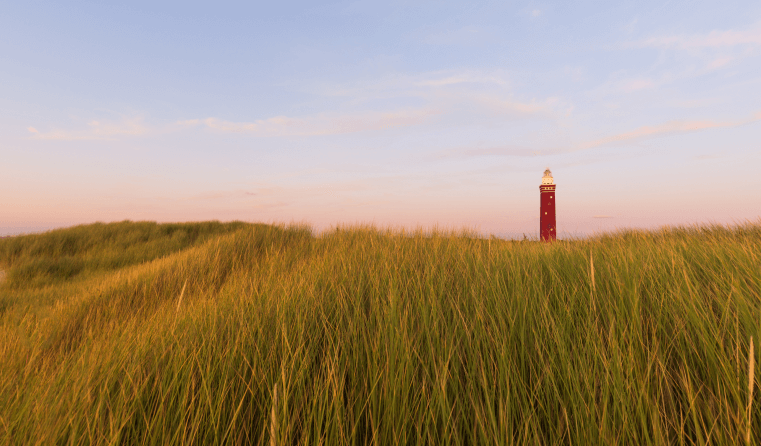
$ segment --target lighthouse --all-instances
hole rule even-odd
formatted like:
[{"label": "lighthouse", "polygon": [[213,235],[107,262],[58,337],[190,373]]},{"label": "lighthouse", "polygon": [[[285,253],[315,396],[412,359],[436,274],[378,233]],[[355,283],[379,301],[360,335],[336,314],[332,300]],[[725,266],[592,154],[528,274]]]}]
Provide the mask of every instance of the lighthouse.
[{"label": "lighthouse", "polygon": [[555,191],[556,186],[549,168],[545,170],[540,187],[540,240],[548,242],[552,240],[556,240],[556,232]]}]

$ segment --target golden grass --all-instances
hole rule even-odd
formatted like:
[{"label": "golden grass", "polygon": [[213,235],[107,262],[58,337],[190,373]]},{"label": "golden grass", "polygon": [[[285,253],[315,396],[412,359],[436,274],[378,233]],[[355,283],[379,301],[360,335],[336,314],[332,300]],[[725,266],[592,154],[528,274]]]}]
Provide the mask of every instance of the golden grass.
[{"label": "golden grass", "polygon": [[753,343],[761,327],[761,222],[729,228],[717,226],[617,232],[586,239],[554,243],[481,239],[466,231],[383,230],[370,227],[342,227],[315,237],[308,227],[214,223],[162,225],[126,222],[85,226],[0,240],[0,263],[9,269],[0,291],[0,444],[736,444],[757,442],[761,420],[753,390],[757,376]]}]

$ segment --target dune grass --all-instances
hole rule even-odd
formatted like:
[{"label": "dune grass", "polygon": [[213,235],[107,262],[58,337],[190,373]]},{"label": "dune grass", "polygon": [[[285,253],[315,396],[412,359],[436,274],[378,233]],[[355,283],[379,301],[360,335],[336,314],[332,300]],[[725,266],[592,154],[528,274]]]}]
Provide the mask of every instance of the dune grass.
[{"label": "dune grass", "polygon": [[716,225],[619,232],[585,239],[551,243],[481,239],[468,232],[407,232],[348,226],[315,237],[308,227],[216,222],[163,225],[127,222],[84,226],[0,240],[0,268],[8,271],[0,291],[0,442],[4,444],[377,444],[686,444],[757,444],[761,439],[761,425],[756,344],[761,333],[761,221],[728,228]]}]

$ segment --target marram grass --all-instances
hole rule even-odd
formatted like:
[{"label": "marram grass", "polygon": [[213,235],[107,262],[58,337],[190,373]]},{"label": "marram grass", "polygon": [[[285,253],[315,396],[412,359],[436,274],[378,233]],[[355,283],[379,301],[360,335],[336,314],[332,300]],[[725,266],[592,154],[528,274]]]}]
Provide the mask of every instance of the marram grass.
[{"label": "marram grass", "polygon": [[628,445],[757,444],[761,439],[761,406],[752,340],[761,340],[761,222],[727,228],[716,225],[619,232],[586,239],[551,243],[485,240],[468,233],[378,230],[371,227],[340,228],[316,237],[308,227],[216,222],[166,225],[126,222],[90,225],[0,240],[0,268],[8,273],[0,288],[0,444],[255,444],[260,445],[557,444]]}]

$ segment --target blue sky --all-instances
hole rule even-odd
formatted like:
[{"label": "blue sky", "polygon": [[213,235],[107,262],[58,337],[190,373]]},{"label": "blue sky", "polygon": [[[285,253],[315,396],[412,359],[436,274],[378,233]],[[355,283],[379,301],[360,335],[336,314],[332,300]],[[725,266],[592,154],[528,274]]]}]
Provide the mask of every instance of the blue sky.
[{"label": "blue sky", "polygon": [[351,1],[329,2],[126,2],[118,6],[101,2],[28,2],[4,5],[0,25],[0,236],[97,221],[143,220],[162,221],[232,220],[311,223],[318,231],[338,224],[373,223],[379,226],[469,227],[494,236],[538,235],[539,186],[544,168],[551,168],[557,185],[558,234],[562,237],[618,228],[717,222],[727,224],[761,218],[761,182],[754,171],[761,163],[761,2],[597,2]]}]

